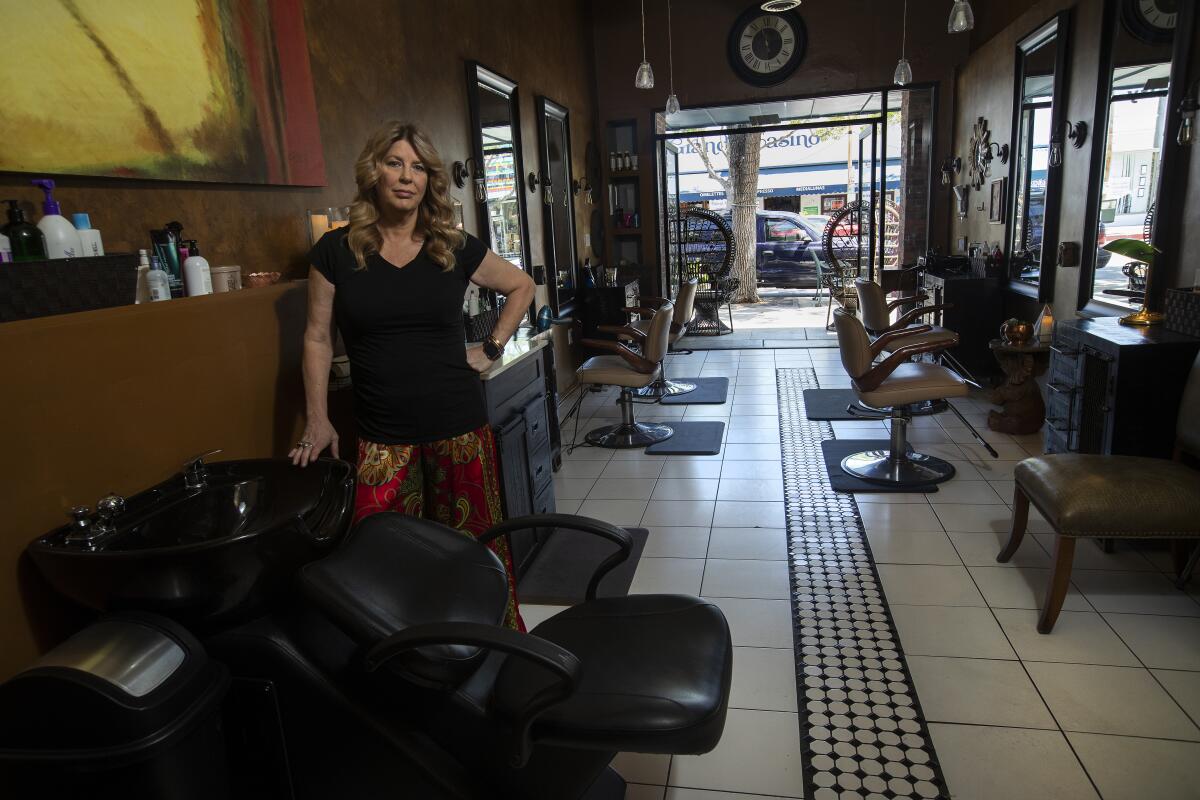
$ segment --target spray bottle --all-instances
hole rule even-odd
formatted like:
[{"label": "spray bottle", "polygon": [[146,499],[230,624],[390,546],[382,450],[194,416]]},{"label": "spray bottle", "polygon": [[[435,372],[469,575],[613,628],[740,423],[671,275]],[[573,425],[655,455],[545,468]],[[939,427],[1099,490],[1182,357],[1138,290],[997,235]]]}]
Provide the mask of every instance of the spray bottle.
[{"label": "spray bottle", "polygon": [[52,194],[56,183],[51,179],[36,179],[30,182],[44,191],[43,211],[44,215],[36,224],[45,237],[47,256],[51,259],[74,258],[83,255],[81,242],[78,233],[73,225],[61,215],[61,207]]}]

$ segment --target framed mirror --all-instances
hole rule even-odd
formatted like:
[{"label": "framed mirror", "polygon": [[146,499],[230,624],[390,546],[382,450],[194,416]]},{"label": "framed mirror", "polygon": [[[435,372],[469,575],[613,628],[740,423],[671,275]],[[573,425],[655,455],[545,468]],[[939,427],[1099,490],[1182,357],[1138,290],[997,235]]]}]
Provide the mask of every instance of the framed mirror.
[{"label": "framed mirror", "polygon": [[539,141],[539,185],[533,201],[542,208],[548,293],[553,311],[559,316],[572,305],[575,292],[575,268],[576,256],[575,223],[570,154],[569,110],[540,94],[536,99]]},{"label": "framed mirror", "polygon": [[515,82],[475,62],[467,62],[467,75],[474,160],[482,174],[476,176],[475,198],[478,216],[479,238],[497,254],[528,271],[531,264],[527,232],[520,131],[517,86]]},{"label": "framed mirror", "polygon": [[[1099,314],[1112,314],[1139,308],[1144,300],[1148,274],[1147,264],[1103,250],[1103,245],[1119,238],[1141,239],[1163,249],[1166,226],[1155,234],[1156,211],[1170,207],[1160,201],[1161,187],[1169,182],[1165,175],[1176,130],[1170,123],[1172,104],[1172,76],[1176,71],[1175,27],[1185,14],[1178,13],[1175,4],[1106,0],[1102,36],[1107,44],[1102,47],[1091,153],[1091,164],[1078,301],[1077,307]],[[1161,270],[1164,259],[1159,258],[1155,267]]]},{"label": "framed mirror", "polygon": [[1053,300],[1062,180],[1062,134],[1066,96],[1070,11],[1062,11],[1017,42],[1012,136],[1010,148],[1011,167],[1007,250],[1010,255],[1010,275],[1014,288],[1045,303]]}]

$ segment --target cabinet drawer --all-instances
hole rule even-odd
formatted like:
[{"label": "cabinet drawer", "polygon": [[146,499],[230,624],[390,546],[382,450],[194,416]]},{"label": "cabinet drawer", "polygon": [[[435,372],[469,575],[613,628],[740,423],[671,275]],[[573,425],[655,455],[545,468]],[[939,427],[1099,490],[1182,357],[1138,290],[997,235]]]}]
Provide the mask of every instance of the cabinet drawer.
[{"label": "cabinet drawer", "polygon": [[540,514],[555,513],[555,497],[552,484],[543,488],[535,497],[533,503],[533,514]]},{"label": "cabinet drawer", "polygon": [[525,420],[526,440],[529,451],[533,452],[540,449],[549,442],[549,429],[545,395],[539,393],[522,408],[521,413]]},{"label": "cabinet drawer", "polygon": [[552,486],[553,468],[551,463],[549,442],[548,438],[538,449],[529,451],[528,471],[531,494],[536,495],[547,486]]}]

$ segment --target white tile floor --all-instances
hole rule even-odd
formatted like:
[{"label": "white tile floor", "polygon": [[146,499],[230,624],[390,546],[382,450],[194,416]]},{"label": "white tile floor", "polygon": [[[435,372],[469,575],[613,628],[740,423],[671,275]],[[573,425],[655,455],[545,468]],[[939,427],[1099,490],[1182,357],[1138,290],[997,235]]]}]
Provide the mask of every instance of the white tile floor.
[{"label": "white tile floor", "polygon": [[[953,414],[914,420],[911,440],[918,449],[953,461],[959,474],[934,494],[856,494],[865,528],[950,790],[955,798],[1200,798],[1200,601],[1172,587],[1163,555],[1117,542],[1118,552],[1107,555],[1089,541],[1078,545],[1072,592],[1053,633],[1045,637],[1034,630],[1054,537],[1029,536],[1009,566],[994,562],[1008,530],[1012,467],[1026,455],[1040,453],[1040,438],[984,433],[1003,458],[987,458]],[[716,457],[647,456],[642,452],[581,447],[568,455],[555,479],[557,508],[651,531],[630,591],[691,593],[713,598],[730,622],[735,649],[734,678],[726,735],[716,750],[700,757],[621,755],[615,765],[630,783],[630,800],[719,800],[803,796],[774,369],[813,367],[824,388],[848,386],[836,349],[702,351],[669,359],[670,376],[729,376],[731,394],[725,405],[637,406],[638,419],[726,419],[724,452]],[[580,414],[580,435],[619,416],[613,392],[586,395]],[[856,421],[832,424],[839,438],[886,438],[884,422]],[[984,430],[988,403],[980,396],[957,403],[969,420]],[[522,606],[530,626],[559,610],[553,606]],[[1033,518],[1031,533],[1050,532],[1044,520]],[[574,419],[563,430],[570,440]]]}]

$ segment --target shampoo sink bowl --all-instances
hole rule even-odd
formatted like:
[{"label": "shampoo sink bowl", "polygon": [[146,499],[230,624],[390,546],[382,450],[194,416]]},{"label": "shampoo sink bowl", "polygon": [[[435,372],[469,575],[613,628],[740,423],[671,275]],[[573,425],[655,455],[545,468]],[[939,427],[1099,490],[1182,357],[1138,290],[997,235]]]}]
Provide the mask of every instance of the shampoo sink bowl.
[{"label": "shampoo sink bowl", "polygon": [[33,561],[58,592],[99,611],[134,609],[157,612],[194,626],[257,612],[301,565],[321,557],[339,542],[351,522],[354,486],[353,466],[345,462],[323,458],[301,469],[285,458],[218,462],[205,465],[206,485],[189,489],[181,475],[129,498],[112,531],[89,544],[68,540],[73,527],[65,527],[33,541],[28,548]]}]

